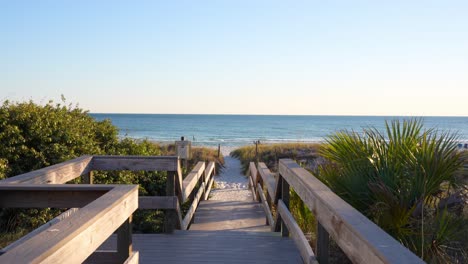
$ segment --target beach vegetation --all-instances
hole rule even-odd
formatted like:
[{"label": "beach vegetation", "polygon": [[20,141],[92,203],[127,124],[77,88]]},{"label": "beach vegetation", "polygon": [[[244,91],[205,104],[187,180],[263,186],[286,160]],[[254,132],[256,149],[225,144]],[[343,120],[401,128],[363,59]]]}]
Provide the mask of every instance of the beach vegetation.
[{"label": "beach vegetation", "polygon": [[[276,172],[278,171],[278,160],[284,158],[293,159],[304,167],[315,170],[320,159],[318,152],[321,143],[279,143],[275,144],[260,144],[244,146],[234,150],[230,155],[237,158],[241,161],[242,168],[246,174],[249,167],[249,163],[255,161],[264,162],[271,171]],[[301,229],[308,238],[312,240],[310,244],[314,244],[313,238],[315,237],[315,232],[317,225],[314,215],[295,192],[291,187],[290,194],[290,211]]]},{"label": "beach vegetation", "polygon": [[421,119],[413,119],[401,121],[397,120],[386,122],[386,131],[380,131],[374,128],[364,128],[362,132],[348,131],[339,132],[329,137],[319,150],[319,154],[327,161],[319,166],[318,177],[342,198],[419,256],[429,263],[456,263],[466,258],[467,245],[462,242],[468,231],[468,220],[463,213],[462,184],[460,175],[467,156],[457,150],[457,138],[455,134],[424,128]]},{"label": "beach vegetation", "polygon": [[254,145],[249,145],[238,148],[231,152],[231,156],[238,158],[241,162],[242,169],[246,173],[248,170],[250,162],[264,162],[272,171],[277,171],[279,159],[286,158],[294,159],[305,166],[313,166],[313,165],[318,157],[318,150],[321,143],[288,143],[266,144],[260,144]]},{"label": "beach vegetation", "polygon": [[[265,162],[272,172],[277,172],[278,158],[292,158],[321,180],[343,199],[361,212],[412,251],[430,263],[463,263],[467,261],[468,238],[468,209],[465,204],[468,191],[468,166],[463,167],[468,161],[468,151],[458,151],[456,134],[423,128],[422,120],[414,119],[403,121],[390,121],[386,123],[386,130],[382,132],[374,128],[365,128],[362,132],[342,131],[330,136],[321,144],[267,144],[246,146],[235,150],[230,154],[240,159],[245,171],[247,171],[249,162],[256,161]],[[291,188],[290,210],[298,224],[314,246],[316,223],[315,217]],[[335,243],[331,242],[332,259],[339,263],[348,260]]]},{"label": "beach vegetation", "polygon": [[[108,120],[98,121],[77,105],[67,104],[64,97],[60,103],[50,101],[42,105],[32,101],[22,102],[15,102],[5,101],[0,107],[0,159],[0,179],[14,176],[62,162],[84,155],[175,155],[174,146],[157,144],[146,139],[140,140],[129,138],[119,138],[117,128]],[[6,209],[0,209],[0,248],[4,246],[43,224],[60,214],[64,210],[52,209]],[[124,171],[95,171],[94,176],[94,184],[139,184],[139,195],[165,195],[166,172]],[[134,232],[161,232],[165,212],[156,210],[138,210],[134,215],[133,224]],[[223,157],[217,157],[215,150],[196,147],[193,152],[193,159],[189,162],[189,167],[199,161],[216,161],[218,167],[223,165]],[[77,178],[72,183],[80,183],[81,178]]]}]

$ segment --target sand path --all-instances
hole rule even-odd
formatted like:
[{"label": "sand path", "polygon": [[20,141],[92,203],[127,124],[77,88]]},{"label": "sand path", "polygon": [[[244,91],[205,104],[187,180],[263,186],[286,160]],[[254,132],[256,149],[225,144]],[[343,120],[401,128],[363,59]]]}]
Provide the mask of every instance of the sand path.
[{"label": "sand path", "polygon": [[225,163],[225,167],[219,176],[215,176],[216,188],[212,190],[209,200],[234,201],[241,201],[248,200],[252,201],[252,195],[248,187],[248,181],[247,177],[243,175],[241,168],[241,164],[239,160],[230,156],[229,155],[230,149],[225,147],[222,151],[224,157]]}]

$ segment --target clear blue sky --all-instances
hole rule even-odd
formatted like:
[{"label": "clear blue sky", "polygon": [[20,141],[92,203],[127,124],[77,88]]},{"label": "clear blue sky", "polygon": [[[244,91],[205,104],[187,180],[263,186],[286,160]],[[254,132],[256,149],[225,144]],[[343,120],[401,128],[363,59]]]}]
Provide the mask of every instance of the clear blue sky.
[{"label": "clear blue sky", "polygon": [[468,115],[468,1],[410,1],[219,1],[34,1],[0,1],[0,100],[33,100],[41,102],[59,98],[62,93],[67,100],[93,112],[150,113],[278,114],[415,115]]}]

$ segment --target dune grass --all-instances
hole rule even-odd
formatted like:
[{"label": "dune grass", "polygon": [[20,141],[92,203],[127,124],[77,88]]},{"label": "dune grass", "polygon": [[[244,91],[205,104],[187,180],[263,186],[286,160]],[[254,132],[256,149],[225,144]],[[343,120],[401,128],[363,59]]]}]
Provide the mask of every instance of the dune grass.
[{"label": "dune grass", "polygon": [[[381,225],[385,230],[396,237],[399,241],[429,262],[440,263],[446,263],[452,261],[458,262],[466,260],[466,253],[468,242],[467,228],[463,227],[468,218],[468,209],[465,205],[462,213],[454,214],[453,209],[428,209],[431,205],[427,203],[424,216],[426,223],[425,228],[426,244],[423,249],[418,247],[423,241],[408,243],[407,236],[403,239],[397,234],[378,221],[374,216],[369,218]],[[408,147],[404,148],[406,156],[401,153],[393,156],[403,159],[395,164],[409,164],[409,157],[418,157],[422,155],[425,163],[413,166],[405,175],[417,176],[417,168],[423,167],[428,182],[429,171],[436,171],[434,175],[441,173],[446,177],[433,184],[434,190],[430,192],[426,186],[425,193],[435,193],[439,195],[438,202],[451,195],[440,196],[448,193],[444,191],[443,184],[450,185],[450,194],[454,194],[461,190],[462,193],[468,193],[468,166],[459,171],[460,163],[468,161],[468,152],[464,152],[459,155],[453,153],[453,138],[444,134],[435,134],[428,137],[425,133],[413,143],[417,149],[412,149]],[[277,172],[278,159],[285,158],[291,158],[310,171],[319,178],[334,189],[333,185],[328,182],[330,179],[328,174],[324,173],[324,168],[333,168],[339,165],[355,167],[359,165],[348,160],[343,165],[336,160],[330,159],[338,155],[327,155],[331,147],[348,146],[342,142],[332,145],[336,143],[332,137],[329,142],[322,144],[277,144],[259,145],[257,149],[255,145],[245,146],[233,151],[231,155],[240,159],[244,172],[248,170],[249,162],[258,161],[266,163],[270,171]],[[305,234],[310,237],[312,247],[315,243],[316,220],[314,216],[292,189],[290,211]],[[332,243],[332,262],[340,263],[348,261],[346,257],[337,246]],[[417,223],[418,215],[411,217],[416,220],[403,226],[412,230],[410,234],[417,234],[421,227]],[[363,149],[356,146],[345,150],[340,157],[355,154],[358,149]],[[398,144],[409,144],[408,141],[397,137],[387,144],[392,144],[393,140]],[[345,186],[348,186],[359,179],[358,175],[353,175]],[[433,169],[440,167],[442,163],[449,164],[447,169],[440,170]],[[362,182],[357,185],[365,188],[370,184]],[[366,213],[366,211],[350,201],[352,205]],[[413,205],[404,208],[416,210],[417,206]],[[417,199],[407,199],[399,197],[405,201],[417,201]],[[412,125],[418,127],[420,123],[411,123],[406,126]],[[390,217],[380,218],[391,222]],[[422,235],[410,237],[415,240]],[[398,135],[407,135],[404,133],[394,132]],[[368,160],[364,154],[362,159],[356,160]],[[440,156],[450,160],[442,161]],[[389,141],[382,140],[382,145]],[[428,151],[423,151],[426,144]],[[393,164],[393,159],[386,164]],[[396,130],[401,129],[394,124]],[[350,192],[352,198],[355,191]],[[360,173],[365,176],[370,173]],[[422,200],[432,200],[427,197]],[[458,182],[454,187],[453,182]],[[418,188],[415,184],[412,188]],[[443,135],[441,139],[438,135]],[[361,201],[366,199],[357,199]]]},{"label": "dune grass", "polygon": [[277,170],[277,163],[279,159],[286,158],[294,159],[300,163],[307,164],[315,160],[319,156],[317,154],[320,143],[280,143],[276,144],[259,144],[257,149],[255,145],[244,146],[231,152],[231,156],[238,158],[241,162],[243,171],[247,172],[250,161],[259,161],[263,162],[271,169],[275,171]]},{"label": "dune grass", "polygon": [[[245,146],[231,152],[231,156],[238,158],[241,162],[243,170],[246,174],[250,162],[255,161],[264,162],[272,172],[277,172],[278,166],[278,160],[284,158],[289,158],[295,160],[303,166],[312,168],[319,156],[317,154],[321,144],[317,143],[280,143],[278,144],[260,144],[256,149],[256,145]],[[317,224],[314,216],[297,194],[291,188],[290,197],[290,209],[291,213],[302,230],[311,240],[311,246],[315,245],[315,235]]]}]

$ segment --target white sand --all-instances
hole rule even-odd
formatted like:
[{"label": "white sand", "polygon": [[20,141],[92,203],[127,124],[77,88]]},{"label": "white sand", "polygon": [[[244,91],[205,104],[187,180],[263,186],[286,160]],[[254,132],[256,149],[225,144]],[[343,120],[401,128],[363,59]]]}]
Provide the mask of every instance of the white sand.
[{"label": "white sand", "polygon": [[240,161],[237,159],[229,156],[229,153],[234,149],[227,147],[222,147],[221,151],[224,156],[225,163],[225,167],[219,176],[215,176],[216,188],[212,190],[210,196],[210,200],[236,201],[247,200],[253,200],[252,195],[248,187],[248,181],[247,177],[242,174]]}]

